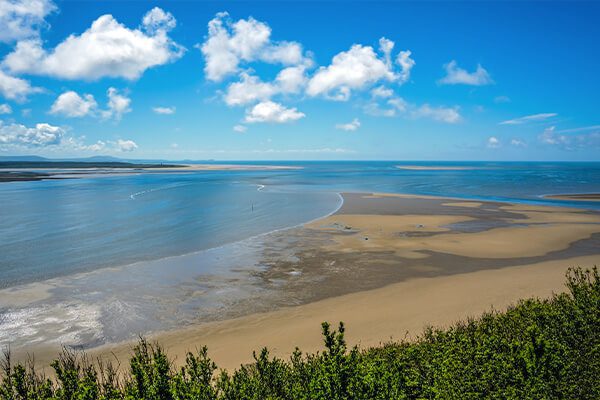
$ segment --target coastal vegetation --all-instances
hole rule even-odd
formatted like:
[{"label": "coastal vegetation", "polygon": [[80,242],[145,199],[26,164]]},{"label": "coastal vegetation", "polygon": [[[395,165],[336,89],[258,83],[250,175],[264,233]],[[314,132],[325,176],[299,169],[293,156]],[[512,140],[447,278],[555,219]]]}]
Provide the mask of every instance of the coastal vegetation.
[{"label": "coastal vegetation", "polygon": [[93,360],[73,350],[65,349],[52,364],[54,372],[51,378],[37,372],[35,362],[14,365],[7,350],[2,365],[3,374],[0,380],[0,399],[314,399],[482,399],[600,399],[600,275],[598,270],[569,269],[566,278],[567,292],[553,295],[550,299],[531,299],[523,300],[504,311],[490,311],[480,317],[459,322],[446,329],[429,328],[415,340],[386,343],[370,349],[348,348],[344,337],[345,327],[341,322],[335,330],[327,323],[323,323],[324,351],[313,354],[304,354],[298,349],[286,360],[271,356],[266,348],[254,354],[254,362],[233,371],[220,370],[210,358],[206,347],[188,355],[183,365],[177,367],[161,347],[142,338],[134,349],[127,368]]}]

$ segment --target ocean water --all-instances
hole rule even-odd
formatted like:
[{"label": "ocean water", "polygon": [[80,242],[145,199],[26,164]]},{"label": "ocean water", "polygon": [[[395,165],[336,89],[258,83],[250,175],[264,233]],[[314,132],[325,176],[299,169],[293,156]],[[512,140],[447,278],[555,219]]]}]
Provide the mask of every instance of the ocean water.
[{"label": "ocean water", "polygon": [[[0,184],[0,345],[8,343],[27,344],[48,341],[89,346],[125,338],[129,335],[166,328],[201,318],[213,318],[215,314],[248,298],[262,295],[252,279],[252,272],[267,267],[260,264],[261,240],[268,240],[267,233],[307,222],[333,212],[341,206],[340,191],[363,191],[405,193],[569,206],[600,210],[600,202],[561,201],[542,198],[547,194],[600,192],[600,163],[356,162],[264,162],[269,165],[292,165],[301,169],[262,171],[203,171],[183,173],[156,173]],[[452,166],[468,167],[460,170],[401,170],[397,165]]]}]

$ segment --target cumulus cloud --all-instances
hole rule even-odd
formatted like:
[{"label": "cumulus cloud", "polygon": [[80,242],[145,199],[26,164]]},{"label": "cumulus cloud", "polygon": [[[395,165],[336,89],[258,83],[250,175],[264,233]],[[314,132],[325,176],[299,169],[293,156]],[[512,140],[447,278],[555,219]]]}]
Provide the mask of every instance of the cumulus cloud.
[{"label": "cumulus cloud", "polygon": [[97,104],[94,98],[91,94],[84,94],[83,97],[73,91],[68,91],[61,94],[55,101],[51,107],[50,113],[63,115],[69,117],[81,117],[89,115],[95,111]]},{"label": "cumulus cloud", "polygon": [[132,140],[124,140],[120,139],[116,141],[116,149],[121,152],[130,152],[138,148],[138,145]]},{"label": "cumulus cloud", "polygon": [[0,94],[7,99],[21,102],[26,100],[29,95],[41,92],[42,88],[33,87],[27,80],[11,76],[0,70]]},{"label": "cumulus cloud", "polygon": [[152,34],[169,31],[176,27],[176,20],[171,13],[165,11],[158,7],[154,7],[153,9],[146,13],[142,20],[142,24],[146,31]]},{"label": "cumulus cloud", "polygon": [[289,67],[284,69],[279,72],[275,80],[275,84],[279,92],[284,93],[298,93],[303,89],[307,82],[306,67],[302,65],[303,66],[299,66]]},{"label": "cumulus cloud", "polygon": [[175,20],[172,15],[158,8],[154,8],[144,16],[142,24],[143,29],[130,29],[126,27],[109,14],[101,16],[92,23],[91,27],[80,35],[71,35],[52,50],[44,50],[42,41],[38,38],[24,40],[17,43],[15,50],[4,58],[2,66],[14,74],[25,73],[39,75],[46,75],[66,79],[96,80],[105,77],[120,77],[128,79],[138,79],[146,69],[171,62],[181,57],[185,49],[170,39],[167,32],[175,26]]},{"label": "cumulus cloud", "polygon": [[119,120],[121,119],[122,115],[131,111],[130,105],[131,103],[131,99],[122,94],[120,94],[118,90],[113,87],[110,87],[107,92],[108,100],[107,109],[102,112],[102,116],[107,119],[112,118]]},{"label": "cumulus cloud", "polygon": [[198,45],[205,59],[205,74],[208,80],[220,81],[224,78],[237,72],[241,62],[262,61],[277,64],[290,65],[309,64],[310,60],[303,55],[302,45],[295,42],[275,42],[271,40],[271,29],[268,25],[253,18],[243,19],[233,22],[225,11],[217,14],[208,24],[208,35],[203,45]]},{"label": "cumulus cloud", "polygon": [[158,106],[152,108],[153,112],[160,115],[171,115],[175,113],[176,109],[175,107],[164,107]]},{"label": "cumulus cloud", "polygon": [[267,122],[272,123],[285,123],[294,121],[305,117],[304,113],[300,112],[295,108],[287,108],[280,104],[270,101],[264,101],[266,102],[261,102],[246,111],[246,115],[244,121],[247,123]]},{"label": "cumulus cloud", "polygon": [[526,147],[526,143],[522,140],[521,139],[513,138],[510,143],[512,146],[519,147]]},{"label": "cumulus cloud", "polygon": [[480,64],[478,64],[476,70],[470,73],[464,69],[460,68],[455,60],[453,60],[444,66],[447,74],[444,78],[440,79],[437,83],[451,85],[462,84],[476,86],[480,86],[492,84],[494,83],[489,74]]},{"label": "cumulus cloud", "polygon": [[308,82],[307,94],[311,96],[322,95],[331,99],[345,101],[349,99],[352,90],[362,89],[367,86],[382,80],[387,81],[398,81],[402,82],[407,80],[414,62],[410,58],[410,52],[403,52],[400,74],[394,71],[389,58],[395,43],[383,37],[380,41],[380,50],[384,55],[378,56],[372,47],[355,44],[347,51],[341,52],[334,56],[330,65],[326,67],[320,67]]},{"label": "cumulus cloud", "polygon": [[32,127],[27,127],[24,125],[14,123],[6,124],[0,120],[0,147],[4,148],[9,147],[26,147],[33,148],[60,144],[65,134],[64,129],[47,123],[39,123]]},{"label": "cumulus cloud", "polygon": [[38,36],[41,28],[47,25],[45,21],[45,17],[57,9],[52,1],[48,0],[3,0],[0,4],[0,42],[11,43],[15,41]]},{"label": "cumulus cloud", "polygon": [[12,112],[12,108],[7,104],[0,104],[0,115],[5,114],[11,114]]},{"label": "cumulus cloud", "polygon": [[462,119],[461,115],[460,115],[458,106],[452,107],[446,107],[440,106],[436,107],[432,107],[428,104],[424,104],[417,108],[412,111],[412,116],[417,118],[422,117],[427,117],[439,121],[452,124],[460,122]]},{"label": "cumulus cloud", "polygon": [[342,124],[336,124],[336,129],[338,129],[346,131],[355,131],[359,128],[361,124],[359,120],[355,117],[351,122]]},{"label": "cumulus cloud", "polygon": [[499,125],[518,125],[533,122],[538,122],[546,120],[557,116],[557,113],[541,113],[539,114],[530,115],[514,119],[502,121]]},{"label": "cumulus cloud", "polygon": [[78,118],[86,116],[99,117],[106,119],[111,119],[120,120],[123,114],[130,112],[131,99],[120,93],[117,89],[110,87],[107,91],[107,97],[108,97],[106,109],[100,110],[96,101],[93,95],[89,94],[80,95],[74,91],[68,91],[60,94],[51,107],[50,112],[52,114],[66,116],[64,117]]},{"label": "cumulus cloud", "polygon": [[96,152],[102,151],[117,152],[133,151],[138,147],[136,143],[131,140],[103,141],[100,140],[92,144],[85,144],[83,136],[77,137],[68,134],[65,128],[45,123],[39,123],[31,127],[21,124],[13,123],[8,124],[0,120],[0,149],[8,151],[32,149],[43,150],[77,151]]},{"label": "cumulus cloud", "polygon": [[488,138],[487,143],[487,147],[490,148],[496,148],[500,147],[501,143],[499,139],[493,136],[492,136]]},{"label": "cumulus cloud", "polygon": [[236,106],[245,105],[261,101],[265,101],[270,99],[277,94],[298,93],[306,82],[305,67],[301,66],[289,67],[280,71],[273,82],[264,82],[257,76],[242,72],[239,81],[229,84],[223,97],[226,104],[230,106]]},{"label": "cumulus cloud", "polygon": [[241,80],[238,82],[231,83],[228,87],[223,100],[230,106],[244,105],[258,101],[267,100],[278,91],[275,85],[261,81],[257,76],[253,76],[246,73],[241,73]]},{"label": "cumulus cloud", "polygon": [[237,124],[239,125],[235,125],[233,128],[234,131],[239,133],[243,133],[247,131],[247,127],[243,125]]}]

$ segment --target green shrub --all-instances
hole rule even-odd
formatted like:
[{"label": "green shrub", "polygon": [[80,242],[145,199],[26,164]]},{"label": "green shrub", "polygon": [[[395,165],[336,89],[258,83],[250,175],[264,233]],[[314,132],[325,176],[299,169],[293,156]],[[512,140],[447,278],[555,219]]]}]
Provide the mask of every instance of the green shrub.
[{"label": "green shrub", "polygon": [[336,331],[327,323],[322,324],[325,351],[313,354],[304,354],[297,348],[288,361],[270,356],[266,348],[254,356],[254,362],[229,373],[223,370],[219,372],[215,363],[208,356],[208,348],[202,347],[196,354],[188,353],[184,365],[176,370],[162,348],[141,338],[132,355],[129,370],[121,373],[109,363],[91,362],[84,356],[65,348],[53,365],[56,377],[51,380],[37,373],[33,363],[12,365],[9,351],[5,352],[0,383],[0,399],[146,399],[150,400],[211,399],[544,399],[600,399],[600,275],[595,267],[591,270],[570,269],[567,275],[567,293],[556,295],[547,300],[533,299],[523,300],[503,312],[491,311],[476,319],[469,319],[444,330],[429,328],[415,341],[392,342],[368,349],[348,348],[344,338],[345,326],[341,323]]}]

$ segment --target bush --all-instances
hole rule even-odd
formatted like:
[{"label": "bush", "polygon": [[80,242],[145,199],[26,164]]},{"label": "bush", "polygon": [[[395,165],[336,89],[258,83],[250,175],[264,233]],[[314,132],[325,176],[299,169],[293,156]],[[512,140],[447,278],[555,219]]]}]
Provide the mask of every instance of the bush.
[{"label": "bush", "polygon": [[5,353],[0,384],[0,399],[240,399],[415,399],[428,398],[451,399],[600,399],[600,278],[598,269],[592,270],[570,269],[567,275],[567,293],[555,295],[549,300],[531,299],[521,301],[504,312],[491,311],[478,318],[460,322],[445,330],[429,328],[415,342],[390,342],[377,347],[361,350],[356,347],[348,349],[344,338],[345,326],[341,322],[335,331],[326,323],[321,324],[325,347],[322,353],[304,354],[297,348],[288,361],[270,356],[267,348],[254,355],[254,362],[230,373],[223,371],[217,373],[217,366],[208,356],[207,347],[202,347],[196,354],[188,353],[184,365],[176,370],[162,348],[141,338],[133,353],[128,370],[121,376],[111,364],[92,363],[84,356],[65,348],[53,365],[56,377],[51,380],[37,373],[33,363],[12,365],[9,351]]}]

